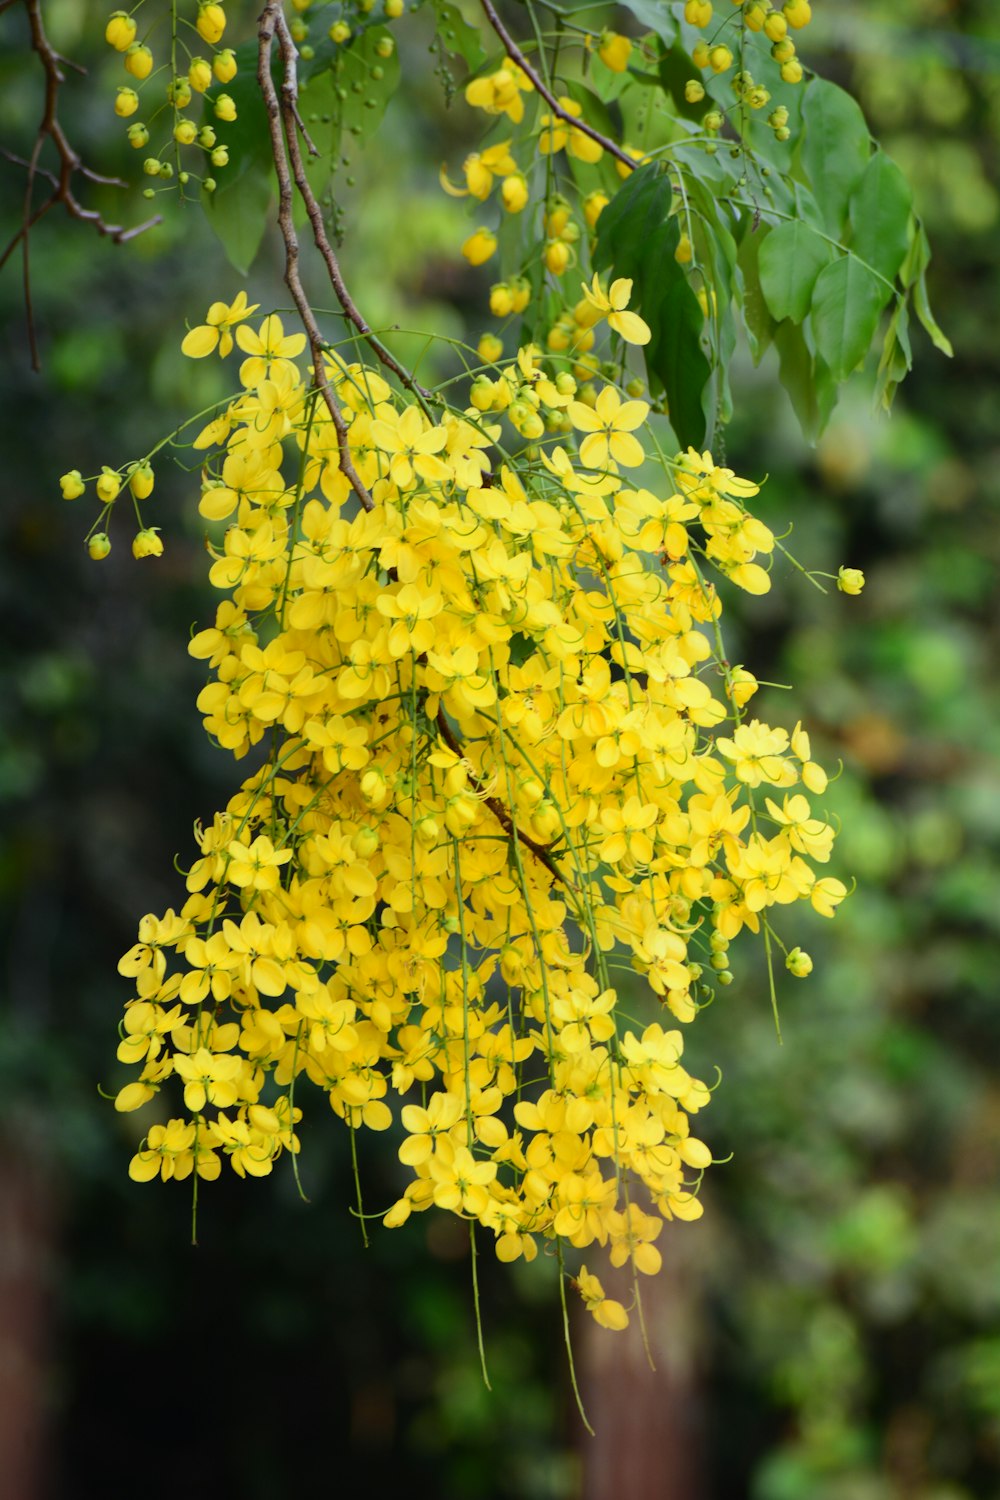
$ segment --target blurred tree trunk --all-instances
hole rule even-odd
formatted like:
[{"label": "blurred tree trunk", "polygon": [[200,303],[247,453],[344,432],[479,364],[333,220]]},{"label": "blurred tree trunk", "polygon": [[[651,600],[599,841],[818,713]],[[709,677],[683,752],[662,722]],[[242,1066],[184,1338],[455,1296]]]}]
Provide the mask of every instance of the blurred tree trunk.
[{"label": "blurred tree trunk", "polygon": [[44,1440],[46,1419],[51,1270],[55,1216],[52,1186],[43,1158],[22,1140],[0,1142],[0,1349],[0,1487],[5,1500],[41,1500],[45,1487]]},{"label": "blurred tree trunk", "polygon": [[[601,1328],[587,1315],[578,1320],[574,1341],[584,1403],[596,1436],[580,1431],[579,1444],[582,1462],[581,1500],[702,1500],[707,1494],[704,1458],[701,1283],[698,1261],[701,1225],[669,1225],[660,1241],[665,1263],[658,1276],[640,1278],[643,1310],[654,1369],[650,1368],[638,1316],[633,1311],[627,1331],[616,1333]],[[621,1293],[604,1277],[609,1296]]]}]

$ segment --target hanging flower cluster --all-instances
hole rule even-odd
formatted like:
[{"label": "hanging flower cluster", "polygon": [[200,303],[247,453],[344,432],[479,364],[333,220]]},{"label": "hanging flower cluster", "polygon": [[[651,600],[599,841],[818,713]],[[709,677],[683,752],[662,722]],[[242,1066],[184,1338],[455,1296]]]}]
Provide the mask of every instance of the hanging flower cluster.
[{"label": "hanging flower cluster", "polygon": [[[553,378],[529,346],[463,411],[398,395],[377,371],[328,353],[325,372],[344,414],[351,458],[372,506],[359,509],[328,409],[302,359],[305,340],[271,315],[255,327],[244,294],[188,334],[184,351],[196,359],[241,348],[240,392],[195,440],[206,456],[201,514],[226,526],[209,577],[221,595],[214,623],[189,645],[213,674],[198,700],[209,736],[255,769],[204,829],[181,909],[146,917],[119,970],[134,981],[118,1055],[139,1072],[116,1096],[119,1110],[136,1110],[162,1092],[171,1102],[130,1163],[134,1179],[217,1177],[225,1158],[239,1175],[262,1176],[299,1147],[297,1127],[313,1086],[351,1131],[402,1126],[400,1197],[383,1217],[390,1227],[437,1206],[491,1233],[499,1259],[534,1258],[540,1244],[605,1251],[611,1266],[655,1273],[662,1221],[700,1215],[697,1187],[712,1154],[691,1128],[710,1091],[684,1069],[682,1028],[730,977],[728,946],[743,928],[774,934],[775,908],[802,901],[831,916],[846,888],[822,873],[834,835],[809,802],[827,783],[804,735],[743,717],[757,682],[723,656],[713,570],[741,588],[763,593],[774,537],[746,508],[758,489],[696,451],[662,462],[645,405],[606,382],[588,403],[568,372]],[[569,440],[507,453],[497,413],[521,403],[521,422],[565,420]],[[587,305],[639,342],[645,325],[627,310],[628,288],[593,283]],[[577,1288],[600,1324],[623,1328],[629,1313],[582,1267]],[[645,985],[660,1013],[645,1025],[621,1008]],[[626,476],[648,460],[662,481],[654,492]],[[809,957],[794,948],[788,967],[807,974]]]},{"label": "hanging flower cluster", "polygon": [[[210,193],[217,185],[211,170],[225,167],[230,159],[228,145],[219,141],[215,122],[230,123],[238,117],[235,101],[224,89],[237,74],[237,61],[232,48],[218,48],[225,34],[227,18],[223,5],[216,0],[200,0],[192,9],[193,19],[179,12],[177,0],[172,0],[168,10],[156,11],[140,33],[136,14],[117,9],[106,23],[105,40],[120,55],[131,82],[117,88],[114,109],[118,117],[131,121],[127,130],[128,142],[135,150],[149,150],[161,116],[166,116],[153,152],[142,160],[146,176],[168,182],[176,176],[182,191],[192,179]],[[167,74],[162,98],[150,111],[148,98],[143,119],[137,118],[143,101],[140,92],[151,78]],[[187,166],[181,150],[200,149],[210,168],[205,176]],[[158,69],[153,48],[158,30],[167,34],[168,58]],[[212,118],[199,122],[189,112],[200,97],[210,106]],[[146,187],[145,197],[155,197],[156,188]],[[210,58],[201,54],[206,46],[211,50]]]}]

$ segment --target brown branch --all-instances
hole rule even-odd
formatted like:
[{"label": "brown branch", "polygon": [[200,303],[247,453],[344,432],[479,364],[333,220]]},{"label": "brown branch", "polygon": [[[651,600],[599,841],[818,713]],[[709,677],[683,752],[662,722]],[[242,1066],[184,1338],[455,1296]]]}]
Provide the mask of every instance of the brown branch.
[{"label": "brown branch", "polygon": [[483,11],[490,25],[504,46],[509,57],[529,78],[534,88],[549,106],[555,116],[593,140],[630,169],[634,170],[639,164],[618,144],[598,131],[581,118],[570,114],[560,103],[529,62],[502,22],[491,0],[480,0]]},{"label": "brown branch", "polygon": [[295,98],[296,94],[295,51],[284,53],[285,76],[280,101],[271,72],[272,49],[279,21],[283,22],[282,0],[269,0],[259,18],[258,80],[267,111],[273,158],[279,187],[279,208],[278,221],[285,249],[285,281],[306,331],[312,355],[314,379],[329,411],[336,432],[341,468],[366,511],[375,509],[373,498],[355,468],[350,449],[347,424],[324,367],[325,341],[303,287],[299,270],[300,247],[293,217],[293,189],[289,166],[290,140],[297,146]]},{"label": "brown branch", "polygon": [[[0,256],[0,268],[19,242],[22,246],[26,317],[33,369],[39,368],[30,274],[30,230],[51,207],[60,202],[71,217],[94,227],[99,234],[118,244],[125,243],[160,222],[160,215],[131,228],[108,223],[98,211],[84,208],[73,191],[73,179],[76,173],[97,184],[127,186],[118,179],[105,177],[86,167],[66,136],[57,114],[59,88],[65,81],[64,66],[84,70],[62,58],[52,47],[45,32],[40,0],[23,0],[29,24],[31,47],[40,60],[45,78],[44,106],[30,158],[25,160],[5,151],[6,158],[26,167],[27,176],[22,223]],[[52,141],[59,159],[58,174],[40,167],[39,160],[47,138]],[[52,193],[39,209],[33,209],[34,183],[40,175],[52,185]],[[10,8],[15,0],[1,0],[0,12]]]},{"label": "brown branch", "polygon": [[[555,861],[547,847],[539,843],[518,827],[505,805],[498,799],[484,792],[482,784],[473,774],[471,778],[477,793],[511,839],[518,839],[545,867],[555,879],[572,890],[570,882]],[[443,708],[439,708],[436,722],[442,738],[450,750],[459,757],[463,759],[463,749],[447,721]]]},{"label": "brown branch", "polygon": [[[432,394],[417,382],[414,377],[391,353],[375,334],[354,302],[344,281],[337,257],[327,234],[321,209],[307,177],[297,134],[288,128],[286,119],[286,135],[293,179],[309,218],[315,244],[325,263],[331,284],[345,315],[366,341],[382,364],[396,375],[404,386],[425,402]],[[284,65],[284,81],[282,89],[282,107],[298,126],[307,142],[312,146],[299,115],[296,64],[298,53],[282,8],[269,0],[263,15],[270,15]]]}]

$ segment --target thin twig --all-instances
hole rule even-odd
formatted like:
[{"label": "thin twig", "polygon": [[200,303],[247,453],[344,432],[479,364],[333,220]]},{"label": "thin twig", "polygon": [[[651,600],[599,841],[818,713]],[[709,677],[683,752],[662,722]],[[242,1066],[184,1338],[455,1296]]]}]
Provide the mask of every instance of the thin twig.
[{"label": "thin twig", "polygon": [[[45,76],[45,91],[43,111],[30,157],[26,160],[4,150],[5,158],[27,168],[27,179],[21,225],[0,255],[0,268],[18,244],[22,245],[25,306],[32,366],[36,371],[39,367],[30,273],[30,230],[51,208],[60,202],[71,217],[93,226],[99,234],[118,244],[125,243],[161,221],[158,215],[133,228],[108,223],[98,211],[84,208],[73,191],[73,177],[77,174],[97,184],[127,187],[120,179],[105,177],[86,167],[66,136],[57,116],[59,89],[66,79],[62,68],[68,66],[85,73],[80,66],[61,57],[53,48],[46,35],[42,14],[42,0],[23,0],[29,24],[31,47],[40,60]],[[46,138],[52,141],[59,158],[58,174],[39,165]],[[38,177],[44,178],[52,188],[50,195],[37,209],[33,207],[34,183]],[[0,0],[0,13],[12,7],[14,0]]]},{"label": "thin twig", "polygon": [[[485,805],[493,814],[510,838],[515,838],[527,848],[545,867],[556,880],[570,888],[570,883],[546,847],[536,841],[517,826],[508,809],[500,800],[484,792],[482,785],[473,774],[470,779]],[[438,713],[436,723],[443,740],[451,751],[461,758],[463,754],[462,746],[454,734],[442,708]]]},{"label": "thin twig", "polygon": [[534,88],[549,106],[556,117],[593,140],[631,170],[640,165],[623,148],[590,125],[582,118],[569,113],[543,81],[505,27],[491,0],[480,0],[483,11],[490,25],[504,46],[509,57],[529,78]]},{"label": "thin twig", "polygon": [[295,52],[283,53],[285,73],[280,101],[271,72],[272,49],[279,21],[283,21],[282,0],[268,0],[259,20],[258,80],[267,110],[273,157],[279,188],[279,224],[285,248],[285,281],[306,331],[312,355],[314,379],[329,411],[336,432],[341,468],[366,511],[375,509],[374,499],[355,469],[350,449],[347,424],[325,370],[325,345],[322,333],[303,287],[299,270],[300,247],[293,217],[293,189],[289,166],[290,141],[297,146],[295,110]]},{"label": "thin twig", "polygon": [[[344,281],[337,257],[327,234],[321,209],[307,176],[296,131],[289,128],[286,118],[288,153],[293,179],[309,218],[315,244],[325,263],[331,284],[346,317],[355,326],[382,364],[393,372],[403,384],[424,402],[432,396],[391,353],[375,334],[354,302]],[[296,65],[297,50],[282,9],[269,1],[264,15],[270,15],[284,65],[284,80],[282,88],[282,108],[305,135],[299,114]]]}]

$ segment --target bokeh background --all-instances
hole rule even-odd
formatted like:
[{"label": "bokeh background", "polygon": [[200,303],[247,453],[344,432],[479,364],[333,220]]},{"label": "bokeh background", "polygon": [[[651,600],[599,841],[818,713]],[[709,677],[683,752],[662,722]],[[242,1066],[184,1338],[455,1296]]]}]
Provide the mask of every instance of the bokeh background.
[{"label": "bokeh background", "polygon": [[[836,920],[799,933],[817,972],[782,986],[783,1046],[777,1046],[764,977],[748,947],[735,984],[687,1035],[693,1071],[724,1073],[704,1128],[717,1156],[734,1158],[708,1175],[705,1218],[664,1237],[666,1268],[649,1295],[655,1375],[627,1338],[580,1326],[576,1349],[596,1438],[582,1435],[568,1391],[552,1262],[481,1273],[492,1392],[479,1378],[465,1236],[429,1216],[363,1246],[353,1218],[346,1135],[313,1109],[301,1203],[286,1172],[262,1183],[225,1178],[202,1194],[198,1249],[189,1246],[189,1191],[131,1184],[125,1171],[140,1126],[100,1097],[118,1085],[115,1030],[126,987],[114,968],[141,913],[179,902],[192,829],[235,785],[233,762],[207,745],[193,704],[203,672],[183,651],[189,628],[210,614],[194,476],[164,471],[151,506],[168,542],[160,562],[133,563],[123,528],[106,563],[87,562],[80,510],[59,500],[58,473],[131,458],[218,390],[214,371],[181,361],[178,319],[237,289],[197,208],[171,211],[159,231],[118,249],[53,213],[31,240],[42,373],[29,371],[18,256],[0,274],[3,483],[0,541],[0,1491],[6,1500],[88,1500],[92,1495],[260,1500],[359,1487],[457,1500],[741,1500],[989,1500],[1000,1495],[1000,617],[1000,199],[1000,15],[993,0],[818,0],[806,58],[860,96],[877,135],[910,174],[933,241],[932,300],[957,353],[949,364],[922,338],[891,421],[872,415],[866,379],[857,377],[816,449],[804,444],[771,365],[740,360],[727,459],[739,473],[768,476],[764,515],[812,567],[862,566],[869,581],[860,600],[821,596],[789,568],[766,600],[730,602],[731,655],[773,682],[791,682],[821,761],[844,764],[828,805],[842,822],[835,872],[859,883]],[[369,320],[477,337],[487,276],[455,267],[466,219],[435,183],[439,160],[459,160],[473,128],[463,108],[444,109],[421,15],[399,28],[407,85],[375,139],[347,211],[346,267]],[[66,88],[66,121],[96,162],[134,174],[108,109],[107,62],[91,43],[104,9],[79,0],[48,0],[52,34],[97,77]],[[29,150],[40,104],[19,6],[0,16],[0,141]],[[380,1139],[361,1169],[371,1207],[394,1197],[392,1156]],[[1,238],[19,222],[24,173],[0,159]],[[277,250],[270,237],[250,283],[273,304]],[[101,199],[107,213],[142,214],[136,190]],[[788,722],[787,696],[772,692],[765,716]]]}]

